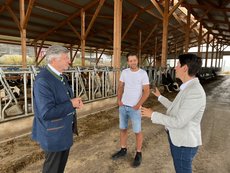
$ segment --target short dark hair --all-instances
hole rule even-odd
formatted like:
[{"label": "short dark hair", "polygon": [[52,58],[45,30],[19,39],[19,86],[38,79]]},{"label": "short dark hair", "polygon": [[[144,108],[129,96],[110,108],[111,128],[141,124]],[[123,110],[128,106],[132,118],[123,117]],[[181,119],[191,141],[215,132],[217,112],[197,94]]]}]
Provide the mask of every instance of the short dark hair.
[{"label": "short dark hair", "polygon": [[130,52],[130,54],[129,52],[126,56],[128,62],[128,57],[131,56],[136,56],[138,60],[138,57],[136,53],[132,52]]},{"label": "short dark hair", "polygon": [[202,58],[199,57],[194,54],[182,54],[181,56],[180,54],[178,58],[181,66],[181,67],[185,65],[189,66],[188,67],[188,75],[190,76],[194,76],[198,73],[202,66]]}]

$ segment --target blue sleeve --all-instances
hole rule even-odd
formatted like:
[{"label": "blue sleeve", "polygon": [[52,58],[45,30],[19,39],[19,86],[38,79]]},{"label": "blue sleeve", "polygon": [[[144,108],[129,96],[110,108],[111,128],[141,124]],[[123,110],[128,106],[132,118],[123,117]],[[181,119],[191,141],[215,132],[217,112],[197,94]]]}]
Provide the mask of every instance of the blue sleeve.
[{"label": "blue sleeve", "polygon": [[[59,93],[55,93],[54,89],[50,86],[49,85],[45,79],[41,78],[35,82],[34,88],[34,92],[35,108],[36,109],[39,117],[45,120],[51,120],[61,118],[71,114],[75,111],[69,98],[65,97],[61,90]],[[56,96],[62,94],[63,94],[63,99],[64,100],[57,100]]]}]

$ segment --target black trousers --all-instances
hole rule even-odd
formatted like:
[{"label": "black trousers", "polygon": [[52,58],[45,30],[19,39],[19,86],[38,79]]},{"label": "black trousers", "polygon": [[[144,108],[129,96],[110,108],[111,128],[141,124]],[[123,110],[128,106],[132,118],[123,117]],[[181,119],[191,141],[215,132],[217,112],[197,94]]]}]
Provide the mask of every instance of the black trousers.
[{"label": "black trousers", "polygon": [[57,152],[45,152],[45,160],[43,165],[43,169],[42,173],[63,173],[66,165],[69,153],[69,148],[68,150]]}]

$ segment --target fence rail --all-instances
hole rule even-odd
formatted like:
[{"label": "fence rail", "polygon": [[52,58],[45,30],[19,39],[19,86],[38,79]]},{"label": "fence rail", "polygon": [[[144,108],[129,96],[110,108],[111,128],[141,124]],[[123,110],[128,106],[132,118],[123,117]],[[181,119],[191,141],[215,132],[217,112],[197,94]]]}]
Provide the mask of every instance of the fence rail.
[{"label": "fence rail", "polygon": [[[33,66],[26,69],[15,67],[0,67],[0,122],[2,122],[19,118],[33,115],[33,85],[35,77],[39,72],[40,69]],[[98,100],[107,98],[112,97],[117,95],[117,88],[119,76],[120,69],[116,69],[108,67],[76,67],[68,70],[64,73],[68,79],[73,91],[75,96],[81,97],[84,103],[92,102]],[[174,69],[169,67],[165,68],[143,67],[143,68],[148,74],[150,82],[150,87],[159,86],[164,86],[170,93],[170,90],[174,89],[173,87],[175,79],[175,73]],[[199,76],[202,78],[207,78],[214,77],[219,69],[214,69],[207,68],[202,70]]]}]

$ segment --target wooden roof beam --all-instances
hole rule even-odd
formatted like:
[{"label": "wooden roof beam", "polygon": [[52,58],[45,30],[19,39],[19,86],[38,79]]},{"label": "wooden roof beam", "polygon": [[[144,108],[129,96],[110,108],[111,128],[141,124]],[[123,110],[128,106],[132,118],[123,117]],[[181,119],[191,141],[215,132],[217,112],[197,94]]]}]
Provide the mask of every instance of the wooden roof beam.
[{"label": "wooden roof beam", "polygon": [[101,58],[105,50],[105,48],[104,48],[101,53],[100,55],[96,60],[96,65],[97,65]]},{"label": "wooden roof beam", "polygon": [[[195,4],[188,4],[182,3],[182,6],[188,8],[192,9],[193,8],[206,10],[207,9],[207,5],[197,4],[199,5]],[[208,6],[214,9],[215,10],[221,11],[230,12],[230,8],[225,8],[212,6]]]},{"label": "wooden roof beam", "polygon": [[[179,2],[175,5],[173,7],[169,12],[168,16],[170,19],[170,17],[173,13],[181,4],[184,0],[179,0]],[[150,0],[152,1],[154,0]]]},{"label": "wooden roof beam", "polygon": [[227,24],[228,22],[228,27],[230,31],[230,23],[228,17],[226,13],[224,13],[225,21]]},{"label": "wooden roof beam", "polygon": [[[97,15],[97,18],[108,19],[109,20],[113,20],[113,16],[109,15],[104,15],[106,14],[102,15]],[[91,14],[87,13],[86,16],[93,17],[94,14]]]},{"label": "wooden roof beam", "polygon": [[153,3],[157,10],[163,18],[164,14],[161,8],[157,2],[155,1],[157,0],[151,0],[152,4]]},{"label": "wooden roof beam", "polygon": [[26,13],[25,18],[23,22],[22,28],[25,29],[27,26],[30,15],[32,11],[33,5],[35,1],[36,0],[30,0],[28,5]]},{"label": "wooden roof beam", "polygon": [[17,17],[13,11],[10,6],[6,5],[6,8],[10,14],[14,21],[18,27],[19,30],[22,30],[20,23]]},{"label": "wooden roof beam", "polygon": [[5,5],[1,5],[0,8],[0,13],[2,13],[6,8],[6,6],[10,6],[13,1],[14,0],[6,0],[5,4],[4,2]]},{"label": "wooden roof beam", "polygon": [[[143,7],[137,4],[132,0],[127,0],[127,1],[136,7],[140,9],[145,11],[147,13],[159,20],[162,21],[163,21],[163,17],[161,15],[161,17],[152,12],[149,8],[152,7],[150,5],[146,7]],[[182,30],[179,26],[178,30],[183,33],[185,31],[183,30]],[[177,28],[171,24],[169,24],[170,27]],[[159,6],[158,10],[160,8],[161,9],[159,5],[157,4]],[[150,0],[153,1],[155,0]],[[155,4],[154,5],[155,7]]]},{"label": "wooden roof beam", "polygon": [[190,10],[187,10],[187,22],[186,26],[185,41],[185,49],[184,47],[185,53],[188,53],[189,46],[190,36],[190,29],[191,31],[190,27],[191,15]]},{"label": "wooden roof beam", "polygon": [[[197,26],[198,23],[207,15],[210,10],[212,10],[212,8],[208,8],[201,17],[200,16],[198,20],[197,18],[197,21],[191,26],[191,30],[192,29]],[[196,17],[197,17],[197,16],[196,15]]]},{"label": "wooden roof beam", "polygon": [[162,17],[159,16],[152,12],[148,7],[146,8],[141,6],[137,4],[135,4],[137,3],[132,0],[127,0],[128,2],[136,7],[145,11],[152,16],[159,20],[163,20]]},{"label": "wooden roof beam", "polygon": [[[42,41],[39,48],[38,53],[36,48],[36,54],[37,54],[35,58],[35,62],[38,63],[37,60],[38,62],[38,58],[40,54],[44,44],[44,40],[42,40]],[[35,47],[37,47],[37,43],[36,42]],[[37,65],[38,65],[38,64],[37,63]]]},{"label": "wooden roof beam", "polygon": [[0,15],[5,9],[5,5],[1,5],[0,8]]},{"label": "wooden roof beam", "polygon": [[37,2],[34,4],[34,8],[35,7],[39,9],[41,9],[47,11],[51,13],[55,13],[59,15],[61,15],[67,17],[71,14],[64,12],[66,11],[56,9],[52,7],[44,5],[40,2],[39,1],[35,1]]},{"label": "wooden roof beam", "polygon": [[79,50],[80,46],[79,44],[72,58],[71,59],[71,64],[72,64]]},{"label": "wooden roof beam", "polygon": [[134,22],[138,16],[139,14],[139,12],[137,12],[132,19],[128,25],[126,29],[122,35],[121,40],[122,41],[128,32]]},{"label": "wooden roof beam", "polygon": [[178,17],[176,13],[173,13],[173,16],[177,21],[180,25],[180,26],[184,27],[185,24],[183,23],[182,22],[179,17]]},{"label": "wooden roof beam", "polygon": [[203,19],[204,23],[206,21],[207,22],[214,23],[212,24],[219,23],[224,23],[222,24],[230,23],[228,21],[224,20],[225,21],[213,19],[211,20],[207,19]]},{"label": "wooden roof beam", "polygon": [[152,29],[145,40],[141,46],[142,49],[148,41],[150,37],[151,37],[153,33],[156,29],[158,25],[157,23]]},{"label": "wooden roof beam", "polygon": [[68,0],[58,0],[70,6],[74,6],[73,7],[81,9],[82,7],[82,6],[76,3],[74,2],[76,1]]},{"label": "wooden roof beam", "polygon": [[[57,25],[46,32],[44,33],[39,35],[33,42],[34,43],[41,39],[47,38],[46,37],[50,34],[54,32],[54,31],[58,29],[64,25],[69,21],[70,21],[81,14],[81,11],[79,11],[75,13],[70,16],[66,19],[61,22]],[[84,6],[83,10],[86,10],[94,6],[98,1],[99,0],[93,0],[95,1],[90,1],[90,3],[89,3],[85,6]]]},{"label": "wooden roof beam", "polygon": [[79,40],[81,40],[81,36],[74,26],[68,21],[67,23],[69,26],[73,31],[76,35]]},{"label": "wooden roof beam", "polygon": [[103,5],[105,1],[106,0],[100,0],[99,4],[90,22],[85,33],[85,38],[88,36],[89,32],[93,25],[96,19],[99,12],[100,12],[101,8]]}]

